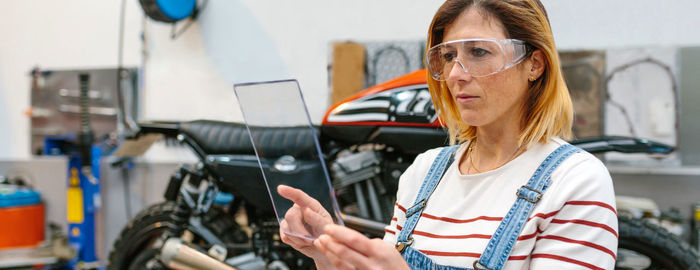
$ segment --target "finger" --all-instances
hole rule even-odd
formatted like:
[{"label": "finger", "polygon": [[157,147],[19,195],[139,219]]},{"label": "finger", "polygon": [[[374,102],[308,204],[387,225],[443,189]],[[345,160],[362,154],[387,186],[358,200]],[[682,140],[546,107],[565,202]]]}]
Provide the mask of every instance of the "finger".
[{"label": "finger", "polygon": [[289,229],[296,229],[302,227],[303,227],[302,222],[303,217],[302,216],[301,208],[296,204],[293,205],[293,206],[289,208],[285,214],[283,221],[286,221]]},{"label": "finger", "polygon": [[287,230],[288,230],[288,224],[286,220],[282,220],[280,223],[280,232],[279,232],[281,237],[284,238],[283,236],[283,232]]},{"label": "finger", "polygon": [[312,225],[321,225],[325,226],[325,225],[333,222],[332,218],[331,217],[326,211],[316,212],[309,208],[306,208],[303,212],[304,221],[309,224]]},{"label": "finger", "polygon": [[362,234],[354,230],[341,226],[333,224],[330,224],[324,227],[324,233],[331,237],[335,241],[349,247],[362,254],[368,256],[373,254],[373,246],[371,240]]},{"label": "finger", "polygon": [[317,240],[313,242],[313,243],[317,250],[318,250],[323,253],[324,256],[333,264],[336,269],[357,269],[356,267],[352,265],[341,257],[336,256],[335,254],[327,249],[322,242],[324,240],[318,239]]},{"label": "finger", "polygon": [[313,237],[316,237],[323,233],[325,225],[332,224],[333,220],[328,216],[323,216],[307,207],[303,212],[304,217],[303,222],[307,225],[306,228]]},{"label": "finger", "polygon": [[358,252],[352,248],[342,243],[336,241],[331,237],[327,235],[322,235],[319,239],[324,248],[330,256],[334,256],[338,258],[342,258],[342,261],[355,267],[361,269],[368,269],[372,266],[371,259],[364,255]]},{"label": "finger", "polygon": [[283,242],[293,246],[296,246],[298,241],[294,240],[296,239],[288,236],[287,236],[285,232],[288,231],[289,231],[289,226],[287,221],[285,220],[283,220],[280,224],[280,230],[279,234],[281,239]]},{"label": "finger", "polygon": [[[285,221],[287,225],[283,232],[287,232],[302,235],[306,235],[312,233],[309,232],[310,226],[305,224],[302,216],[303,214],[300,207],[295,203],[287,212],[283,221]],[[292,235],[293,238],[299,238],[295,237]],[[313,230],[319,230],[318,228]]]},{"label": "finger", "polygon": [[302,207],[308,207],[315,211],[318,211],[323,208],[319,202],[313,198],[309,196],[301,190],[284,185],[279,185],[277,188],[278,193],[283,197],[292,201],[296,204],[298,204]]},{"label": "finger", "polygon": [[324,255],[333,265],[336,269],[345,270],[345,269],[352,270],[356,269],[354,266],[336,256],[332,253],[325,250]]},{"label": "finger", "polygon": [[284,233],[290,231],[288,224],[286,220],[283,220],[280,224],[280,230],[279,234],[282,241],[283,242],[293,247],[302,248],[307,247],[311,245],[311,243],[309,240],[296,237],[292,237]]}]

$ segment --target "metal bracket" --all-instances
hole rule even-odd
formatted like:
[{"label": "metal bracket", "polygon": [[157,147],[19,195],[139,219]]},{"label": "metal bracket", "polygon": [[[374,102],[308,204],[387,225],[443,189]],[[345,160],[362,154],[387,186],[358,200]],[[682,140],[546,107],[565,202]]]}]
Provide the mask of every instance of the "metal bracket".
[{"label": "metal bracket", "polygon": [[[541,193],[543,192],[534,189],[525,185],[524,184],[521,188],[516,191],[516,193],[517,197],[525,200],[529,202],[534,204],[538,202],[541,198],[543,194]],[[526,194],[527,191],[522,189],[526,189],[538,194],[534,199],[530,199]]]},{"label": "metal bracket", "polygon": [[427,201],[425,198],[423,199],[408,209],[407,208],[406,214],[406,218],[408,218],[418,212],[426,206]]},{"label": "metal bracket", "polygon": [[413,243],[413,238],[409,238],[406,242],[401,242],[397,243],[395,247],[400,252],[398,253],[402,253],[405,248],[412,245]]},{"label": "metal bracket", "polygon": [[476,270],[488,270],[488,268],[482,265],[479,261],[480,260],[475,260],[473,264],[473,268]]}]

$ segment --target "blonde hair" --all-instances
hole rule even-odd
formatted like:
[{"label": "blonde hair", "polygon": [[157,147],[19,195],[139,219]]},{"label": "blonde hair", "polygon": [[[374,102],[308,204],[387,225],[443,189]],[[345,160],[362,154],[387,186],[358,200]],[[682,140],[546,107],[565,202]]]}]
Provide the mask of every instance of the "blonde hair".
[{"label": "blonde hair", "polygon": [[[545,60],[545,68],[543,74],[529,85],[528,96],[523,109],[522,129],[518,141],[519,145],[529,147],[538,142],[545,142],[549,138],[558,136],[568,140],[571,136],[571,130],[573,115],[573,108],[567,87],[562,76],[558,53],[555,46],[550,24],[544,7],[539,0],[447,0],[436,13],[431,24],[428,36],[427,49],[443,42],[444,30],[462,13],[471,8],[476,8],[486,16],[499,20],[504,27],[507,38],[518,39],[529,45],[528,58],[534,50],[542,50]],[[439,114],[441,123],[448,129],[450,144],[461,142],[475,138],[476,134],[476,127],[465,124],[462,120],[459,112],[446,84],[435,80],[428,74],[427,79],[432,99]]]}]

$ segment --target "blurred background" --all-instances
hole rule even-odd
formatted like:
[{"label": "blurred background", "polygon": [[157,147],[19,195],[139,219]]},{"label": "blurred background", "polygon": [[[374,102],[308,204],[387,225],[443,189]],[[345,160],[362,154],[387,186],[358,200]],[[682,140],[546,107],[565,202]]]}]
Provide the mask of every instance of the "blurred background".
[{"label": "blurred background", "polygon": [[[137,121],[184,121],[200,119],[243,122],[233,90],[234,83],[290,79],[298,80],[313,123],[318,125],[329,107],[354,93],[396,77],[422,68],[425,39],[430,20],[442,1],[409,0],[303,1],[196,0],[196,14],[174,23],[158,22],[146,16],[139,1],[38,0],[4,1],[0,14],[0,137],[0,173],[8,186],[25,185],[40,194],[43,235],[17,246],[32,246],[51,237],[53,230],[68,233],[67,205],[70,198],[70,158],[52,143],[75,140],[80,127],[79,85],[78,74],[89,74],[92,85],[89,90],[91,122],[95,140],[116,147],[125,129],[119,110]],[[664,155],[607,153],[599,155],[611,170],[617,195],[650,199],[655,204],[647,215],[664,216],[673,223],[667,227],[686,241],[697,246],[700,199],[700,113],[700,25],[700,1],[602,0],[574,1],[542,0],[547,10],[575,108],[575,138],[603,136],[629,136],[667,144],[676,150]],[[92,165],[100,181],[94,202],[96,207],[94,241],[98,263],[103,265],[118,233],[139,210],[161,200],[171,174],[180,164],[197,162],[195,154],[180,145],[161,140],[126,168],[111,165],[119,159],[106,153]],[[10,260],[0,254],[0,266]],[[118,107],[120,93],[125,107]],[[8,245],[5,252],[17,247]]]}]

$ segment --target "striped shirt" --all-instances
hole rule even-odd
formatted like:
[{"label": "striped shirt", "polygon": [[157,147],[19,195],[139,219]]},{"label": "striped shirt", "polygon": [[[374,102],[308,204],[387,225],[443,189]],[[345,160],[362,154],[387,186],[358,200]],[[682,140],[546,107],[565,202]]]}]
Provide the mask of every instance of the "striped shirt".
[{"label": "striped shirt", "polygon": [[[594,156],[586,152],[579,152],[566,159],[551,175],[551,184],[531,213],[503,269],[613,269],[616,258],[618,234],[614,192],[610,176],[604,165]],[[448,169],[429,200],[413,233],[414,242],[412,247],[422,252],[439,264],[461,267],[470,267],[478,258],[501,221],[516,199],[515,191],[526,183],[546,156],[565,142],[556,138],[545,144],[538,144],[498,169],[474,175],[462,175],[458,169],[458,162],[453,163]],[[412,206],[420,186],[439,150],[434,148],[418,156],[414,162],[400,178],[393,219],[386,228],[385,241],[393,245],[405,221],[405,211]],[[465,153],[466,143],[456,151],[456,161]]]}]

